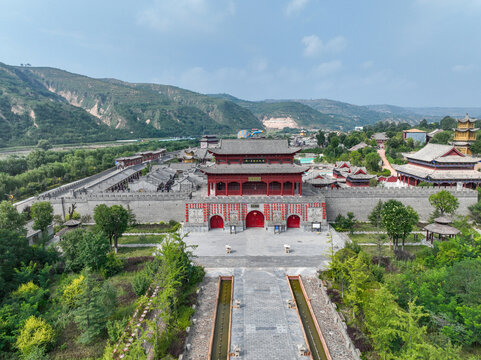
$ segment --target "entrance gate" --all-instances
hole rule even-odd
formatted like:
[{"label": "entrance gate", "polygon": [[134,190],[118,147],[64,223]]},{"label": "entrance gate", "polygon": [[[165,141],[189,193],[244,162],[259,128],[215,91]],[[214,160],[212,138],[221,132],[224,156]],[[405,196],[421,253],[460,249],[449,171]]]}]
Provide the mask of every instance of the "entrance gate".
[{"label": "entrance gate", "polygon": [[211,229],[218,228],[223,228],[224,226],[224,222],[221,216],[217,215],[215,215],[211,217],[210,222],[210,227]]},{"label": "entrance gate", "polygon": [[287,228],[299,228],[300,226],[300,217],[297,215],[292,215],[288,217],[287,222]]},{"label": "entrance gate", "polygon": [[246,219],[246,228],[258,227],[260,228],[264,227],[264,215],[259,211],[252,211],[247,214]]}]

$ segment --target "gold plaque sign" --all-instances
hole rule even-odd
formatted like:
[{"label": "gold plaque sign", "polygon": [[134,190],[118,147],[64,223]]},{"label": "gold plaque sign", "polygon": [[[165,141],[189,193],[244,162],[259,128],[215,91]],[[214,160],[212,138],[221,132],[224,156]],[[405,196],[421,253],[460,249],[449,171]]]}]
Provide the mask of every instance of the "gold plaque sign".
[{"label": "gold plaque sign", "polygon": [[261,177],[248,177],[248,181],[251,182],[256,182],[261,181]]}]

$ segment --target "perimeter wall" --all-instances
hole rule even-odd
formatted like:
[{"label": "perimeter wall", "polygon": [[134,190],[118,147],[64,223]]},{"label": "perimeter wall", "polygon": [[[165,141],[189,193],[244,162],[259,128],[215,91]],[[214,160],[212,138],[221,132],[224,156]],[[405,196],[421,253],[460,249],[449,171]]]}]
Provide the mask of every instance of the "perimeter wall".
[{"label": "perimeter wall", "polygon": [[327,218],[328,222],[333,222],[338,214],[346,215],[349,211],[354,213],[356,219],[362,221],[367,221],[369,215],[380,199],[384,202],[392,198],[412,207],[419,215],[421,221],[427,221],[434,209],[429,202],[429,196],[442,190],[446,190],[459,199],[459,207],[456,214],[463,215],[469,215],[468,207],[477,202],[477,191],[468,189],[460,190],[453,190],[452,188],[414,187],[408,188],[352,188],[332,190],[322,190],[322,193],[325,197],[326,202]]}]

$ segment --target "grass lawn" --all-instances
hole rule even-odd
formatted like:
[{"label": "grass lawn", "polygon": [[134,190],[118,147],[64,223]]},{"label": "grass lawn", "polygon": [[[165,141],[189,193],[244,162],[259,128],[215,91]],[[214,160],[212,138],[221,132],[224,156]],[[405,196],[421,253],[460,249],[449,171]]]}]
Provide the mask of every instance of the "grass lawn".
[{"label": "grass lawn", "polygon": [[134,236],[123,236],[118,239],[118,243],[121,244],[156,244],[161,242],[164,236],[165,235],[142,235],[138,236],[136,235]]},{"label": "grass lawn", "polygon": [[[379,236],[379,234],[348,234],[351,240],[355,241],[359,243],[376,243]],[[422,238],[423,234],[417,234],[418,236],[418,240],[416,241],[414,240],[414,236],[415,234],[409,234],[406,240],[406,242],[416,242],[420,242],[421,238]],[[388,239],[386,235],[386,238],[385,243],[389,242],[389,237]]]},{"label": "grass lawn", "polygon": [[127,228],[125,232],[128,233],[165,233],[171,230],[172,226],[168,223],[163,223],[161,224],[140,224]]},{"label": "grass lawn", "polygon": [[127,258],[143,256],[152,256],[152,254],[156,248],[154,247],[137,247],[133,248],[119,248],[118,250],[118,254],[117,254],[119,258]]}]

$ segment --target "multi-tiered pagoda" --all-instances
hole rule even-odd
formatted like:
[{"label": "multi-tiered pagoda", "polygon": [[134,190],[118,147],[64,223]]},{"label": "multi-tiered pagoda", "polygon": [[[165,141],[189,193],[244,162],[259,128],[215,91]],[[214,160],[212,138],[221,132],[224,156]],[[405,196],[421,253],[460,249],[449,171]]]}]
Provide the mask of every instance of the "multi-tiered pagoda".
[{"label": "multi-tiered pagoda", "polygon": [[202,198],[187,203],[185,227],[189,230],[204,230],[217,228],[242,230],[253,227],[267,228],[266,230],[282,231],[288,228],[319,229],[322,222],[326,224],[325,202],[322,195],[302,196],[302,176],[309,168],[294,164],[294,156],[301,148],[290,147],[287,140],[245,139],[223,139],[218,148],[207,149],[215,158],[215,163],[211,166],[204,166],[199,169],[207,175],[207,188]]},{"label": "multi-tiered pagoda", "polygon": [[475,123],[477,119],[472,118],[471,119],[467,113],[463,119],[457,119],[458,124],[456,129],[454,129],[454,136],[453,143],[460,152],[464,154],[472,155],[472,151],[470,150],[470,146],[476,139],[476,132],[480,129],[475,127]]}]

